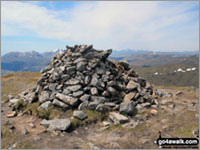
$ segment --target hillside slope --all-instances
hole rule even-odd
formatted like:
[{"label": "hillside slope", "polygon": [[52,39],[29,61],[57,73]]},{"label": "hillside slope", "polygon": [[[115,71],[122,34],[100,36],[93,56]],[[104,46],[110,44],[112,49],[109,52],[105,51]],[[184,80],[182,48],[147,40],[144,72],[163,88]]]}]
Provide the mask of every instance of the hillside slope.
[{"label": "hillside slope", "polygon": [[[178,61],[163,65],[151,67],[135,68],[139,75],[146,79],[152,83],[157,85],[184,86],[193,86],[198,87],[199,85],[199,56],[197,55],[193,55],[193,56],[179,60]],[[193,71],[192,69],[193,67]]]}]

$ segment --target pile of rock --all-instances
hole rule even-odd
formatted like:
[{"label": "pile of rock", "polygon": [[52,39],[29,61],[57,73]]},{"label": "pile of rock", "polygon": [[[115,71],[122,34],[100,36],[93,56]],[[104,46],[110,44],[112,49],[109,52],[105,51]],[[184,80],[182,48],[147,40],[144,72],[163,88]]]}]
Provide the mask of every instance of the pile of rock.
[{"label": "pile of rock", "polygon": [[67,46],[67,50],[60,54],[55,55],[49,65],[41,70],[42,76],[38,81],[36,87],[30,92],[24,94],[24,100],[30,103],[35,101],[39,101],[40,105],[37,109],[48,109],[52,105],[66,109],[78,109],[80,110],[85,109],[96,110],[101,112],[113,110],[123,112],[127,114],[132,114],[135,108],[139,109],[145,107],[150,107],[151,105],[155,105],[154,100],[150,97],[153,93],[153,89],[150,83],[139,77],[134,70],[130,68],[128,63],[125,61],[112,61],[106,58],[112,53],[111,49],[105,51],[101,50],[95,50],[91,44],[90,46],[84,45],[76,45],[72,47]]}]

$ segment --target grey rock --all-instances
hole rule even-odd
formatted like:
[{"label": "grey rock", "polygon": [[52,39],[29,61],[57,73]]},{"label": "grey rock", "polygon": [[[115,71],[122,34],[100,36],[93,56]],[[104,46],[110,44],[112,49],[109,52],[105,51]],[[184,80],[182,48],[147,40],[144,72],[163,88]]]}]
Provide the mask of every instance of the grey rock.
[{"label": "grey rock", "polygon": [[68,86],[66,89],[74,92],[79,90],[83,87],[80,85],[74,85],[72,86]]},{"label": "grey rock", "polygon": [[48,71],[52,68],[49,66],[45,66],[47,67],[42,68],[40,72],[43,73]]},{"label": "grey rock", "polygon": [[16,104],[20,99],[14,98],[10,99],[9,98],[9,102],[12,104]]},{"label": "grey rock", "polygon": [[143,105],[139,104],[137,104],[136,109],[139,110],[143,109],[144,108]]},{"label": "grey rock", "polygon": [[98,91],[97,88],[94,87],[90,89],[92,95],[98,95]]},{"label": "grey rock", "polygon": [[84,94],[83,91],[75,91],[77,92],[73,92],[73,97],[79,97],[83,95]]},{"label": "grey rock", "polygon": [[72,67],[68,67],[66,68],[68,75],[73,75],[75,73],[76,69],[76,67],[74,66],[70,66]]},{"label": "grey rock", "polygon": [[55,88],[58,90],[60,90],[61,89],[63,85],[59,85]]},{"label": "grey rock", "polygon": [[42,120],[42,122],[40,122],[40,126],[41,125],[45,127],[50,129],[48,130],[54,130],[63,131],[67,130],[70,126],[71,122],[67,119],[54,119],[52,120]]},{"label": "grey rock", "polygon": [[88,63],[89,67],[94,68],[98,65],[98,61],[91,61]]},{"label": "grey rock", "polygon": [[91,96],[92,101],[95,101],[99,103],[103,103],[107,101],[108,101],[107,98],[100,96]]},{"label": "grey rock", "polygon": [[95,86],[98,84],[98,79],[94,77],[93,77],[91,81],[90,85]]},{"label": "grey rock", "polygon": [[64,83],[67,85],[76,85],[80,83],[80,80],[76,79],[71,79],[67,81]]},{"label": "grey rock", "polygon": [[103,92],[102,95],[102,96],[107,97],[111,96],[110,95],[109,91],[107,90]]},{"label": "grey rock", "polygon": [[112,109],[107,105],[103,104],[99,104],[96,108],[97,111],[102,112],[110,111]]},{"label": "grey rock", "polygon": [[90,97],[88,94],[85,94],[79,98],[81,99],[79,100],[84,101],[88,101]]},{"label": "grey rock", "polygon": [[81,57],[77,58],[74,62],[75,63],[84,62],[85,61],[86,62],[88,60],[84,59],[86,58]]},{"label": "grey rock", "polygon": [[[39,80],[38,78],[37,85],[41,85],[42,81],[43,83],[43,78],[42,76]],[[43,75],[44,75],[44,74],[43,73]]]},{"label": "grey rock", "polygon": [[54,99],[52,104],[59,107],[63,108],[67,109],[65,108],[70,108],[70,106],[69,105],[62,102],[56,99]]},{"label": "grey rock", "polygon": [[127,117],[118,113],[114,112],[110,112],[109,114],[109,118],[115,123],[119,124],[120,123],[125,123],[129,121]]},{"label": "grey rock", "polygon": [[73,113],[73,117],[77,118],[81,120],[83,120],[87,118],[87,115],[82,111],[74,111]]},{"label": "grey rock", "polygon": [[81,55],[81,53],[77,52],[78,53],[73,53],[71,54],[73,58],[74,57],[80,57]]},{"label": "grey rock", "polygon": [[71,93],[72,92],[68,89],[64,89],[62,93],[65,95],[67,95]]},{"label": "grey rock", "polygon": [[119,61],[119,64],[124,67],[125,70],[129,70],[130,68],[128,62],[125,60],[121,60],[123,61]]},{"label": "grey rock", "polygon": [[137,121],[131,120],[131,122],[127,123],[126,123],[123,125],[121,125],[125,128],[134,128],[140,123]]},{"label": "grey rock", "polygon": [[52,75],[52,79],[55,81],[59,79],[59,74],[57,72],[53,72]]},{"label": "grey rock", "polygon": [[177,91],[175,94],[177,96],[179,96],[183,93],[181,91]]},{"label": "grey rock", "polygon": [[159,101],[161,103],[159,104],[166,105],[168,103],[172,102],[172,100],[169,100],[163,99]]},{"label": "grey rock", "polygon": [[111,102],[105,102],[104,105],[106,105],[110,107],[115,107],[117,105],[115,103]]},{"label": "grey rock", "polygon": [[28,101],[26,102],[31,103],[38,100],[38,96],[33,92],[30,92],[26,95],[25,95],[23,99],[25,100],[23,101]]},{"label": "grey rock", "polygon": [[193,129],[193,133],[194,137],[199,138],[199,129],[195,129],[194,131]]},{"label": "grey rock", "polygon": [[77,64],[77,70],[80,71],[84,71],[86,68],[87,62],[80,62],[78,63]]},{"label": "grey rock", "polygon": [[35,128],[35,125],[33,123],[29,123],[29,125],[31,128]]},{"label": "grey rock", "polygon": [[91,102],[89,103],[87,108],[91,110],[95,110],[97,106],[99,103],[100,102],[93,101],[95,102]]},{"label": "grey rock", "polygon": [[55,91],[56,87],[58,84],[56,83],[51,84],[49,85],[49,89],[52,91]]},{"label": "grey rock", "polygon": [[63,81],[67,81],[70,77],[69,75],[65,74],[64,73],[61,77],[62,82]]},{"label": "grey rock", "polygon": [[43,103],[36,109],[40,110],[42,109],[49,110],[47,109],[51,106],[51,102],[49,101],[47,101]]},{"label": "grey rock", "polygon": [[107,75],[102,75],[102,78],[103,82],[108,82],[109,80],[109,76]]},{"label": "grey rock", "polygon": [[91,88],[90,86],[85,86],[87,87],[84,87],[83,91],[86,93],[89,93]]},{"label": "grey rock", "polygon": [[129,83],[128,83],[126,88],[129,90],[132,90],[138,87],[138,84],[131,80],[130,79]]},{"label": "grey rock", "polygon": [[64,95],[60,93],[58,93],[57,92],[56,97],[65,103],[71,105],[72,106],[77,105],[78,101],[78,99],[76,98],[74,98],[70,96]]},{"label": "grey rock", "polygon": [[46,91],[42,91],[40,95],[39,96],[39,102],[43,103],[49,99],[49,93]]},{"label": "grey rock", "polygon": [[101,68],[97,67],[96,68],[96,72],[95,70],[96,73],[101,75],[105,74],[105,70]]},{"label": "grey rock", "polygon": [[132,114],[133,113],[135,108],[133,102],[131,101],[129,102],[124,102],[120,104],[120,112],[123,112],[127,114]]},{"label": "grey rock", "polygon": [[108,49],[108,50],[102,52],[101,55],[102,55],[102,59],[106,59],[112,52],[112,49]]},{"label": "grey rock", "polygon": [[98,86],[103,87],[101,88],[105,88],[105,83],[101,80],[98,81]]},{"label": "grey rock", "polygon": [[84,101],[79,105],[78,109],[81,110],[86,109],[89,103],[88,101]]},{"label": "grey rock", "polygon": [[8,97],[9,100],[14,98],[14,96],[9,94]]},{"label": "grey rock", "polygon": [[170,98],[170,95],[167,94],[169,93],[166,93],[163,91],[156,89],[154,90],[155,94],[156,95],[162,97],[168,97],[168,95]]},{"label": "grey rock", "polygon": [[85,48],[83,48],[79,51],[82,53],[86,53],[93,48],[93,45],[90,45]]},{"label": "grey rock", "polygon": [[111,81],[107,82],[107,87],[115,87],[117,85],[116,81]]},{"label": "grey rock", "polygon": [[127,102],[130,101],[135,97],[136,93],[134,92],[130,92],[130,93],[125,95],[123,100]]},{"label": "grey rock", "polygon": [[144,107],[150,107],[151,105],[151,103],[147,102],[140,104]]},{"label": "grey rock", "polygon": [[28,132],[26,128],[23,128],[22,130],[22,134],[24,134],[24,135],[28,134]]},{"label": "grey rock", "polygon": [[108,87],[108,91],[112,94],[110,95],[116,95],[117,94],[117,90],[112,87]]},{"label": "grey rock", "polygon": [[86,76],[84,82],[87,86],[90,82],[91,80],[91,77],[90,76]]}]

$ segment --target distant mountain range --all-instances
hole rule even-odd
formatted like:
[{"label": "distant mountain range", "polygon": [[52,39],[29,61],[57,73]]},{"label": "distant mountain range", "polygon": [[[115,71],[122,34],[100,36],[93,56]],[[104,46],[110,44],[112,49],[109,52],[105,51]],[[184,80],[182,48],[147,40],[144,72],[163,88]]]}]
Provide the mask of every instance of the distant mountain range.
[{"label": "distant mountain range", "polygon": [[1,62],[1,69],[11,71],[28,71],[39,72],[41,68],[45,67],[50,61],[54,55],[58,53],[62,53],[64,51],[60,49],[56,49],[56,50],[49,51],[47,52],[41,53],[34,51],[22,53],[20,52],[12,52],[8,53],[2,57]]},{"label": "distant mountain range", "polygon": [[[128,49],[126,50],[113,50],[113,52],[109,58],[111,59],[120,60],[126,59],[132,66],[137,67],[150,67],[163,64],[167,64],[167,63],[176,61],[182,59],[186,58],[191,55],[196,53],[197,55],[198,51],[188,52],[154,52],[146,50],[132,50]],[[24,52],[25,53],[19,52],[12,52],[8,53],[1,58],[1,68],[2,70],[11,71],[28,71],[39,72],[43,67],[47,66],[50,61],[54,55],[58,53],[62,53],[64,51],[61,49],[57,49],[49,51],[42,53],[40,53],[36,51]]]},{"label": "distant mountain range", "polygon": [[[198,51],[190,52],[155,52],[143,50],[122,50],[118,51],[114,50],[109,59],[121,60],[125,59],[129,62],[130,66],[134,68],[139,75],[152,83],[157,85],[182,86],[193,86],[198,87],[199,83],[199,55]],[[41,53],[34,51],[22,53],[18,52],[12,52],[8,53],[2,57],[1,62],[1,74],[3,75],[9,73],[13,71],[26,71],[39,72],[43,67],[47,66],[50,61],[55,54],[64,52],[60,49],[56,49],[54,50]]]}]

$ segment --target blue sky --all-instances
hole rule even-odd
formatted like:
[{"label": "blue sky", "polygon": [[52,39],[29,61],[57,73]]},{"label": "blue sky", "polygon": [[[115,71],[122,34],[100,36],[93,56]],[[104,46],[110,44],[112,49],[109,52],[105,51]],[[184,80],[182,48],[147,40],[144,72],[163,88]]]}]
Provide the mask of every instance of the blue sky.
[{"label": "blue sky", "polygon": [[34,1],[30,2],[16,1],[4,2],[2,4],[1,12],[2,18],[1,22],[2,40],[1,51],[2,55],[12,51],[17,51],[24,52],[34,50],[42,52],[59,48],[65,48],[66,45],[83,44],[93,44],[96,49],[106,49],[110,48],[117,49],[141,49],[157,51],[191,51],[198,50],[199,44],[199,2],[158,2],[154,1],[150,2],[145,1],[141,2],[134,1],[132,2],[126,2],[120,1],[116,2],[106,1],[93,2],[89,1]]}]

